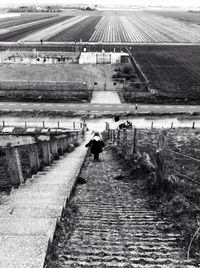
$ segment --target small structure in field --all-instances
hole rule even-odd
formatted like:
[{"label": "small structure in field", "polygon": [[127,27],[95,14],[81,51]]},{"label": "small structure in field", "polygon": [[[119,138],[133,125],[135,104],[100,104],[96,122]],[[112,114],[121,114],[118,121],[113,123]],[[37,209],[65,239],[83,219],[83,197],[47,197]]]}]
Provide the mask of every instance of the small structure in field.
[{"label": "small structure in field", "polygon": [[79,64],[114,64],[122,62],[124,62],[124,58],[129,57],[129,54],[127,53],[122,52],[118,53],[108,52],[82,52],[79,59]]}]

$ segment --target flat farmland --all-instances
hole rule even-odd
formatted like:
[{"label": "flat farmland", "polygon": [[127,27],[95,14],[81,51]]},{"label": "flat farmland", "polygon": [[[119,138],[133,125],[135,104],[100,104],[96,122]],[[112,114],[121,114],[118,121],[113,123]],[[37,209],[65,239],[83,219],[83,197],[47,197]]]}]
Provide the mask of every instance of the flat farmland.
[{"label": "flat farmland", "polygon": [[[25,21],[21,18],[15,26],[3,27],[1,29],[1,23],[0,26],[0,41],[17,41],[27,36],[40,30],[68,19],[72,17],[70,16],[63,16],[43,17],[38,16],[34,18],[31,15],[30,18]],[[10,21],[11,25],[13,24]]]},{"label": "flat farmland", "polygon": [[101,16],[91,16],[82,21],[75,24],[63,31],[51,37],[48,41],[73,41],[78,42],[81,40],[87,42],[105,42],[140,43],[183,43],[200,42],[200,28],[196,27],[195,25],[176,20],[147,12],[141,11],[135,12],[122,12],[108,13],[104,12]]},{"label": "flat farmland", "polygon": [[55,17],[56,15],[51,14],[47,13],[49,14],[32,14],[34,15],[26,14],[19,14],[19,16],[17,16],[2,18],[0,20],[0,29],[4,29],[10,27],[25,24],[31,22],[40,20],[48,18]]},{"label": "flat farmland", "polygon": [[173,18],[173,19],[186,22],[195,24],[200,25],[200,12],[194,12],[187,10],[189,11],[179,10],[153,10],[148,12],[150,12],[150,13],[162,16],[163,17],[169,18]]},{"label": "flat farmland", "polygon": [[95,27],[100,20],[101,18],[101,16],[90,16],[85,18],[80,22],[78,22],[74,24],[66,29],[60,32],[47,40],[50,41],[54,41],[59,42],[59,41],[63,42],[66,41],[70,41],[79,42],[80,40],[85,41],[89,41],[92,35],[95,30]]},{"label": "flat farmland", "polygon": [[160,93],[165,93],[174,95],[174,98],[178,94],[191,98],[191,97],[198,98],[200,97],[200,46],[144,46],[140,47],[136,46],[132,48],[132,54],[146,76],[150,83],[152,88],[156,89]]},{"label": "flat farmland", "polygon": [[[51,17],[49,18],[47,14],[43,15],[22,16],[14,18],[7,18],[3,20],[0,20],[0,41],[16,41],[20,40],[27,41],[39,41],[41,38],[46,41],[55,42],[82,42],[107,43],[160,43],[200,43],[200,27],[187,21],[166,16],[161,13],[156,13],[145,11],[134,11],[126,12],[118,11],[116,12],[81,12],[65,15],[65,13],[61,14],[56,17]],[[191,18],[197,14],[188,13]],[[70,19],[68,22],[65,20]]]}]

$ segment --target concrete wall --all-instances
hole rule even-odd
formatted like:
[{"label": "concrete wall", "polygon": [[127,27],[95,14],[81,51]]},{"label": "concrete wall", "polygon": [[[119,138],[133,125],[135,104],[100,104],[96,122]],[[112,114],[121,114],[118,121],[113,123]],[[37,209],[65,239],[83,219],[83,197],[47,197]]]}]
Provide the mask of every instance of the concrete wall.
[{"label": "concrete wall", "polygon": [[6,160],[6,151],[1,149],[0,152],[0,179],[1,177],[0,182],[0,189],[4,187],[5,185],[9,185],[10,181],[9,183],[9,175],[8,164]]},{"label": "concrete wall", "polygon": [[17,187],[24,182],[44,166],[51,164],[54,159],[58,159],[59,155],[63,155],[65,152],[69,152],[73,150],[82,140],[83,136],[81,131],[73,131],[60,135],[54,135],[48,136],[43,135],[36,138],[34,142],[30,144],[9,146],[0,148],[0,189],[13,186]]},{"label": "concrete wall", "polygon": [[10,56],[10,51],[8,50],[4,51],[0,51],[0,63],[4,63],[3,62],[7,57],[8,59],[9,54]]},{"label": "concrete wall", "polygon": [[109,63],[113,64],[120,63],[121,61],[121,56],[129,56],[129,54],[127,53],[112,53],[114,52],[108,53],[90,52],[82,52],[79,59],[79,64],[90,64],[105,63]]}]

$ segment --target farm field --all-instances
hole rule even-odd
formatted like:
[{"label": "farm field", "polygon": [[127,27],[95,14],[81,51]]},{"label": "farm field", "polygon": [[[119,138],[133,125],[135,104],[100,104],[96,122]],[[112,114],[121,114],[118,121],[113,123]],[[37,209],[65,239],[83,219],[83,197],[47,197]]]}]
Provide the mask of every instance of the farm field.
[{"label": "farm field", "polygon": [[[104,42],[109,43],[115,42],[120,43],[192,43],[200,42],[200,27],[198,27],[193,23],[188,23],[187,21],[166,16],[161,13],[155,13],[147,11],[136,11],[124,12],[118,11],[116,12],[97,12],[91,13],[85,12],[81,12],[65,15],[65,13],[55,17],[48,17],[48,14],[36,15],[28,15],[12,18],[8,18],[0,20],[0,41],[16,41],[20,40],[27,41],[38,41],[41,39],[52,42],[89,42],[100,43]],[[187,16],[196,18],[196,14],[190,13],[188,12]],[[70,18],[70,21],[65,21]]]},{"label": "farm field", "polygon": [[194,24],[200,25],[200,12],[194,12],[174,10],[153,10],[148,12],[150,12],[150,13],[162,16],[163,17],[176,19],[175,20],[183,21]]},{"label": "farm field", "polygon": [[141,11],[135,12],[119,12],[115,14],[105,12],[100,16],[96,16],[89,17],[79,23],[77,23],[47,40],[56,42],[63,41],[73,41],[78,42],[81,40],[87,42],[113,42],[136,43],[180,43],[200,42],[200,28],[193,25],[189,24],[169,18],[165,18],[161,16]]},{"label": "farm field", "polygon": [[32,15],[28,14],[20,14],[20,16],[4,18],[0,19],[0,29],[2,29],[10,27],[19,25],[24,24],[31,22],[40,20],[57,16],[58,15],[49,14],[50,13],[46,14],[36,14]]},{"label": "farm field", "polygon": [[200,75],[199,77],[200,69],[200,46],[148,46],[142,47],[136,46],[132,48],[132,54],[135,59],[140,66],[150,83],[151,87],[157,90],[159,94],[166,93],[169,95],[180,95],[191,98],[200,98]]},{"label": "farm field", "polygon": [[43,18],[42,20],[38,20],[15,26],[14,26],[0,30],[0,41],[17,41],[23,38],[28,35],[52,25],[56,24],[67,19],[71,18],[71,16],[55,16],[57,17]]},{"label": "farm field", "polygon": [[20,40],[21,41],[37,41],[39,42],[41,38],[45,41],[49,39],[53,36],[71,26],[76,23],[80,22],[86,18],[88,17],[86,16],[80,15],[82,16],[77,16],[69,18],[54,25],[46,27],[43,29],[34,33],[34,34],[29,35],[26,37]]},{"label": "farm field", "polygon": [[48,41],[54,41],[59,42],[70,41],[77,42],[81,41],[85,42],[89,41],[92,35],[95,30],[95,27],[100,20],[101,18],[101,16],[90,16],[85,18],[80,22],[76,23],[64,30],[55,35],[48,39]]}]

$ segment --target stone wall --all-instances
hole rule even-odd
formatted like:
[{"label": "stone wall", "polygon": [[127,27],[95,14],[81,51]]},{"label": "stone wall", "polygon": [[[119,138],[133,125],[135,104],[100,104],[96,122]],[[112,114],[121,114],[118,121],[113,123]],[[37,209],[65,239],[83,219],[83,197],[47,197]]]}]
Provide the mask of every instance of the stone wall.
[{"label": "stone wall", "polygon": [[83,138],[83,135],[81,131],[72,131],[59,135],[41,135],[35,138],[35,142],[31,143],[31,144],[8,146],[0,149],[0,190],[11,186],[17,187],[24,182],[39,170],[40,170],[45,166],[51,164],[53,160],[58,159],[60,155],[63,155],[64,153],[71,152],[74,148],[80,144]]},{"label": "stone wall", "polygon": [[9,185],[9,178],[8,167],[6,159],[6,154],[5,150],[2,150],[1,148],[0,153],[0,179],[1,177],[0,182],[0,188],[2,188],[6,185]]}]

